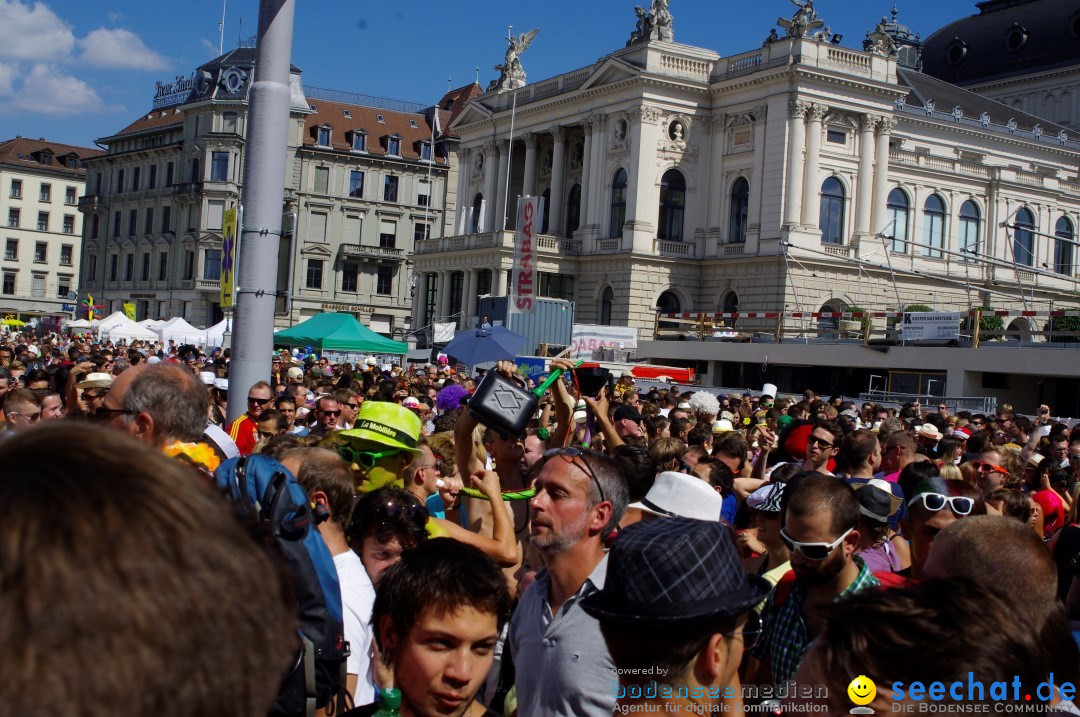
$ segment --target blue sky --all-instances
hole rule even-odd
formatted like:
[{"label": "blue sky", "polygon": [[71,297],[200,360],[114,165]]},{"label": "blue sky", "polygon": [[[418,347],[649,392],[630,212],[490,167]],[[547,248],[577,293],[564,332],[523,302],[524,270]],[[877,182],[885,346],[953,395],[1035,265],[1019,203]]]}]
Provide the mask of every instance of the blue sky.
[{"label": "blue sky", "polygon": [[[635,23],[634,5],[648,0],[552,0],[526,3],[486,0],[452,3],[419,0],[411,3],[362,0],[298,0],[292,62],[302,69],[305,84],[433,104],[451,83],[455,87],[472,82],[477,65],[483,87],[497,74],[492,67],[502,61],[508,23],[516,33],[539,27],[540,34],[522,59],[531,82],[588,65],[624,44]],[[217,54],[221,0],[190,0],[180,3],[157,0],[0,0],[0,138],[31,136],[84,145],[117,131],[150,108],[155,82],[185,74]],[[712,49],[725,56],[757,48],[779,16],[790,17],[794,10],[790,0],[671,0],[676,41]],[[815,6],[834,32],[844,35],[843,45],[859,47],[866,31],[891,10],[892,0],[818,0]],[[973,0],[899,0],[900,20],[925,35],[952,20],[977,12]],[[248,37],[256,32],[258,0],[226,0],[225,48],[235,46],[239,32]]]}]

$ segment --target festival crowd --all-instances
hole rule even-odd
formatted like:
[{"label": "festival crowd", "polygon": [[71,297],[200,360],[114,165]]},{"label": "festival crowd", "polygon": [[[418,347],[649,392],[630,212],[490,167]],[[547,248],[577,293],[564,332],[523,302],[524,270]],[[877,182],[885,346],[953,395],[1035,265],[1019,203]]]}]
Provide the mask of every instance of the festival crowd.
[{"label": "festival crowd", "polygon": [[[553,358],[550,369],[566,371],[539,398],[523,433],[469,406],[486,381],[516,384],[524,396],[536,386],[505,361],[486,374],[443,362],[402,369],[367,358],[355,365],[293,350],[274,353],[266,380],[247,387],[229,384],[229,352],[168,344],[114,345],[91,337],[24,334],[0,337],[0,505],[0,626],[6,714],[111,715],[496,715],[534,717],[750,711],[887,714],[899,711],[1013,711],[1036,704],[1044,714],[1075,714],[1080,657],[1070,620],[1080,620],[1080,429],[1052,419],[1048,405],[1030,419],[1003,405],[992,416],[951,410],[945,403],[889,407],[814,394],[780,397],[772,387],[728,396],[674,385],[638,389],[630,372],[589,387],[568,361]],[[305,654],[316,652],[302,628],[314,592],[338,618],[341,680],[313,694]],[[333,559],[328,578],[302,575],[281,545],[303,539]],[[269,516],[292,484],[302,489],[295,511],[269,531]],[[235,502],[264,468],[273,479],[247,513]],[[284,693],[300,672],[300,708]]]}]

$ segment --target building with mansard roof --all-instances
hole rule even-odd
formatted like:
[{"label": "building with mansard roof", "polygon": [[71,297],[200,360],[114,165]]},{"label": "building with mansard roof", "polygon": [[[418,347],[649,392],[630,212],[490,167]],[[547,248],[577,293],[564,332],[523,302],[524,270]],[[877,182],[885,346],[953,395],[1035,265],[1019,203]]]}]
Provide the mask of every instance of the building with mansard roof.
[{"label": "building with mansard roof", "polygon": [[[400,334],[408,328],[413,287],[409,256],[417,237],[442,237],[449,225],[447,210],[456,202],[456,140],[446,129],[467,101],[481,92],[476,86],[459,88],[431,106],[302,86],[300,69],[292,66],[290,127],[279,259],[280,278],[278,287],[243,287],[290,293],[291,305],[279,298],[278,327],[288,326],[324,310],[352,312],[380,334]],[[171,82],[158,84],[150,111],[113,135],[97,140],[108,152],[86,163],[90,186],[79,204],[85,214],[83,287],[114,310],[127,301],[135,302],[138,319],[181,316],[198,325],[215,324],[222,316],[219,300],[223,218],[227,210],[240,208],[248,99],[254,76],[255,48],[241,46]]]},{"label": "building with mansard roof", "polygon": [[[776,29],[760,28],[764,43],[729,55],[638,34],[591,65],[512,89],[493,88],[473,100],[452,125],[460,138],[457,212],[452,235],[418,243],[415,260],[420,287],[413,310],[419,326],[448,318],[473,322],[479,296],[509,291],[516,197],[533,194],[546,200],[536,258],[540,295],[574,300],[577,323],[633,326],[644,340],[653,336],[658,311],[896,310],[915,303],[941,310],[1040,308],[1075,304],[1078,280],[1075,235],[1080,213],[1080,136],[1064,125],[1015,109],[918,70],[919,37],[893,19],[884,18],[860,50],[840,46],[810,2]],[[739,329],[775,328],[740,319]]]}]

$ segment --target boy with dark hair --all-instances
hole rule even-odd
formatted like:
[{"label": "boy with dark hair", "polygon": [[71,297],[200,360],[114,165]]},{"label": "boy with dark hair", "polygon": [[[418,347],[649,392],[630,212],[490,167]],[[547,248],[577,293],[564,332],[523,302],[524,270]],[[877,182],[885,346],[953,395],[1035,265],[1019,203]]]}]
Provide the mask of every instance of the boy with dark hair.
[{"label": "boy with dark hair", "polygon": [[[402,692],[400,712],[403,717],[446,715],[457,717],[476,714],[492,715],[474,700],[493,662],[495,643],[510,614],[511,598],[501,569],[478,549],[451,539],[429,540],[403,555],[400,561],[385,572],[377,592],[372,623],[382,662],[393,670],[394,686]],[[378,703],[360,707],[348,714],[358,717],[374,715]]]}]

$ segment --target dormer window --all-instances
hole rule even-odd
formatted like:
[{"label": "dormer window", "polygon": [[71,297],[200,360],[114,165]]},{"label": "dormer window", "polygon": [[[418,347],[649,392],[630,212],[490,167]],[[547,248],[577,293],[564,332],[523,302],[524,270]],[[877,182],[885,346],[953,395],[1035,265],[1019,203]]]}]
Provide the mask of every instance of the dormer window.
[{"label": "dormer window", "polygon": [[389,155],[400,156],[401,152],[400,150],[401,140],[401,136],[397,134],[388,136],[387,141],[387,154]]},{"label": "dormer window", "polygon": [[317,145],[322,146],[331,146],[331,127],[317,127]]},{"label": "dormer window", "polygon": [[351,112],[349,109],[343,109],[343,116],[346,118],[350,118],[352,117]]},{"label": "dormer window", "polygon": [[409,120],[410,126],[411,128],[416,129],[418,128],[418,124],[417,124],[416,120],[412,119]]},{"label": "dormer window", "polygon": [[420,157],[422,160],[429,161],[432,159],[432,147],[430,142],[420,142]]},{"label": "dormer window", "polygon": [[376,117],[378,122],[381,123],[385,123],[385,119],[383,115],[381,114],[377,114]]},{"label": "dormer window", "polygon": [[53,155],[48,152],[42,152],[40,156],[41,156],[41,163],[47,165],[51,165],[52,163]]},{"label": "dormer window", "polygon": [[351,149],[354,151],[366,151],[366,133],[361,130],[353,131],[351,137]]}]

